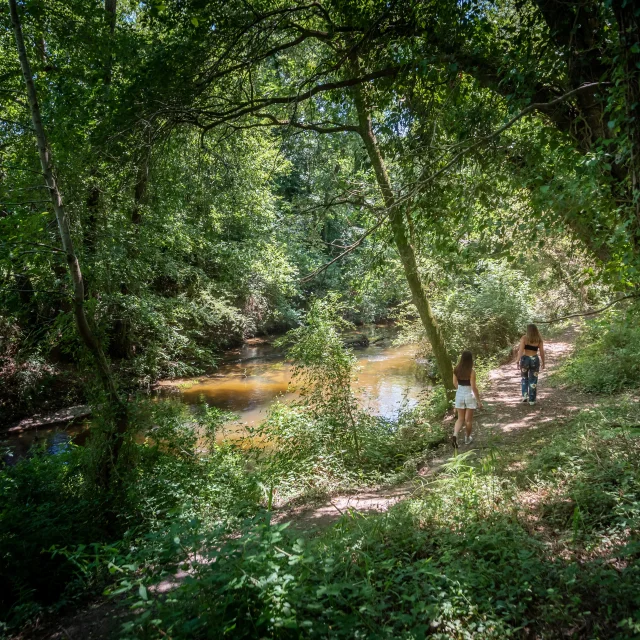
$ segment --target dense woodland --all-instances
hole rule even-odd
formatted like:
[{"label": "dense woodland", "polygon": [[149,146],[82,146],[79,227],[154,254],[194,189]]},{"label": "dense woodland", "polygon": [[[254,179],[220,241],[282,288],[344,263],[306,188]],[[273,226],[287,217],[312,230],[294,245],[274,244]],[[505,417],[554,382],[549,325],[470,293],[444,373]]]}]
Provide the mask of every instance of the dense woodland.
[{"label": "dense woodland", "polygon": [[[93,407],[89,440],[55,455],[42,448],[0,467],[0,633],[10,637],[89,637],[45,634],[91,604],[105,610],[100,637],[139,638],[565,638],[640,638],[640,445],[637,408],[640,363],[640,7],[630,0],[392,0],[144,0],[4,0],[0,16],[0,430],[28,416],[83,403]],[[548,416],[510,447],[496,443],[451,457],[423,490],[382,515],[346,514],[336,526],[308,533],[275,521],[273,512],[365,487],[391,486],[411,479],[449,435],[453,364],[463,349],[473,350],[481,386],[490,370],[505,362],[529,321],[551,339],[570,328],[578,342],[545,383],[579,399],[569,419]],[[279,337],[303,394],[295,404],[274,403],[266,419],[241,443],[215,439],[228,415],[204,403],[192,411],[179,402],[153,400],[148,392],[159,380],[211,374],[227,349],[255,336]],[[358,366],[342,335],[351,327],[384,321],[399,327],[399,340],[416,344],[436,383],[425,401],[391,421],[363,410],[350,387]]]}]

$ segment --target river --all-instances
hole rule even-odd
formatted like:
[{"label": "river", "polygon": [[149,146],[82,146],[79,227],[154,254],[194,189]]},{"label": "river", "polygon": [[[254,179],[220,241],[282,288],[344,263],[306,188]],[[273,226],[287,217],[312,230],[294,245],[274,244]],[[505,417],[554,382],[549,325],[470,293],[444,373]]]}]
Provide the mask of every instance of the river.
[{"label": "river", "polygon": [[[196,404],[202,402],[234,413],[237,417],[225,428],[223,437],[237,437],[243,435],[245,426],[254,426],[265,418],[270,405],[277,399],[287,402],[296,397],[290,390],[291,368],[281,353],[269,342],[257,343],[253,341],[226,353],[215,374],[190,380],[182,380],[178,383],[167,381],[158,386],[158,398],[175,397],[188,404]],[[393,332],[387,328],[367,327],[365,332],[374,344],[354,350],[358,363],[354,391],[361,405],[374,414],[390,419],[395,419],[402,408],[411,408],[430,387],[424,362],[415,359],[415,345],[393,346],[392,341]],[[8,450],[9,459],[16,459],[26,455],[31,446],[44,442],[49,450],[54,453],[64,449],[70,440],[82,445],[88,433],[87,424],[68,427],[34,429],[13,435],[0,446]]]}]

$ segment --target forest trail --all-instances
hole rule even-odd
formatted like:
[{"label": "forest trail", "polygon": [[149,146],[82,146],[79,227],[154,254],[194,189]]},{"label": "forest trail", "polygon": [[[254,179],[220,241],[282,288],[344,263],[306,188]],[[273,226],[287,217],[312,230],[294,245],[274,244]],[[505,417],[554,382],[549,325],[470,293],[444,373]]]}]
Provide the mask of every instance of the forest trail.
[{"label": "forest trail", "polygon": [[[474,450],[480,457],[484,450],[495,447],[507,446],[511,440],[528,431],[539,428],[550,422],[561,422],[590,403],[588,397],[547,384],[548,375],[572,352],[579,329],[572,325],[554,339],[545,340],[546,369],[540,372],[537,401],[533,407],[521,402],[520,383],[520,372],[514,357],[507,363],[491,371],[480,393],[484,408],[476,413],[473,432],[474,440],[470,446],[460,445],[459,452]],[[321,504],[310,507],[305,505],[292,509],[284,509],[276,515],[275,520],[281,522],[290,521],[293,528],[306,531],[329,526],[348,513],[384,512],[397,503],[420,491],[424,485],[424,480],[437,472],[454,454],[449,439],[446,443],[435,449],[427,465],[420,470],[418,477],[398,486],[359,491],[355,493],[335,496]],[[450,414],[445,420],[448,437],[452,434],[454,419]]]},{"label": "forest trail", "polygon": [[[576,327],[571,327],[554,339],[545,341],[547,368],[541,373],[538,394],[538,403],[534,408],[520,402],[520,376],[514,360],[491,371],[481,391],[484,409],[477,413],[474,429],[474,441],[470,447],[462,445],[459,452],[473,450],[480,457],[491,448],[505,446],[526,432],[539,428],[552,421],[561,422],[590,403],[589,398],[557,387],[547,385],[547,377],[572,351],[578,331]],[[428,462],[414,479],[399,486],[359,491],[348,495],[338,495],[316,506],[303,505],[294,509],[282,509],[274,514],[274,522],[290,522],[293,529],[310,533],[318,531],[335,523],[346,513],[379,513],[423,490],[425,484],[454,454],[448,441],[433,451]],[[105,639],[115,634],[126,616],[114,601],[100,599],[92,605],[55,621],[51,628],[47,624],[41,630],[37,627],[15,637],[15,640],[57,640],[81,638]],[[453,430],[453,419],[450,415],[445,421],[448,437]],[[164,587],[174,587],[175,581],[167,581]]]}]

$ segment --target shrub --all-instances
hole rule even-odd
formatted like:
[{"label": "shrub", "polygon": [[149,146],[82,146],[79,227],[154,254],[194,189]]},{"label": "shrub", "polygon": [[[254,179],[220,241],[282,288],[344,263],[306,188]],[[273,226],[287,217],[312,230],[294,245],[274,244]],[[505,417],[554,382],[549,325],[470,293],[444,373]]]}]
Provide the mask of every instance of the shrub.
[{"label": "shrub", "polygon": [[637,387],[640,383],[640,326],[639,322],[640,308],[636,305],[625,311],[612,311],[596,319],[590,320],[586,323],[576,343],[575,351],[565,363],[557,375],[561,382],[584,391],[610,394],[624,389]]},{"label": "shrub", "polygon": [[82,450],[73,447],[68,451],[56,456],[49,455],[43,450],[37,450],[32,457],[20,461],[13,467],[0,467],[0,612],[16,625],[24,621],[20,619],[37,611],[39,606],[67,600],[73,594],[74,568],[61,557],[53,557],[45,551],[52,546],[103,540],[105,536],[105,521],[101,511],[104,506],[101,498],[88,492],[82,469]]},{"label": "shrub", "polygon": [[[130,442],[122,454],[136,464],[120,470],[124,491],[113,496],[99,490],[93,481],[92,462],[99,453],[101,442],[98,432],[92,436],[86,448],[72,446],[62,454],[52,455],[41,449],[12,466],[0,465],[0,614],[13,627],[19,626],[44,607],[64,605],[72,599],[103,587],[109,575],[105,564],[96,560],[104,548],[129,548],[150,534],[190,528],[196,521],[206,528],[235,526],[246,517],[257,512],[262,495],[256,476],[248,472],[244,455],[232,446],[215,444],[215,431],[225,416],[216,410],[203,407],[193,414],[186,406],[168,402],[143,402],[132,406],[131,412],[141,443]],[[99,431],[99,417],[91,427]]]},{"label": "shrub", "polygon": [[293,379],[300,391],[301,399],[290,406],[277,403],[271,407],[268,418],[253,434],[266,442],[269,451],[260,464],[267,484],[276,489],[280,500],[285,500],[304,492],[324,493],[357,484],[380,482],[386,474],[402,472],[409,459],[442,440],[442,428],[431,426],[431,411],[425,407],[406,413],[396,422],[369,415],[359,408],[351,388],[356,360],[352,352],[343,346],[340,330],[347,326],[340,314],[344,308],[334,295],[322,300],[316,300],[311,305],[304,324],[288,333],[284,341],[291,344],[287,355],[294,362]]},{"label": "shrub", "polygon": [[447,345],[452,353],[457,354],[465,349],[470,349],[477,354],[488,355],[511,346],[520,335],[530,317],[530,295],[527,282],[521,273],[510,268],[504,263],[488,262],[473,277],[469,284],[456,287],[450,290],[445,299],[435,305],[435,310],[444,332]]}]

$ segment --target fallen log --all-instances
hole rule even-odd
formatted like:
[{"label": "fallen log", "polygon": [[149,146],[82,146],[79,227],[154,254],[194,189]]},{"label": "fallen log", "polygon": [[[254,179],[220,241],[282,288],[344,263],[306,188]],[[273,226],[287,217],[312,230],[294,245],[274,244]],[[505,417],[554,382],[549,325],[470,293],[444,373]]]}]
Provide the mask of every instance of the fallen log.
[{"label": "fallen log", "polygon": [[10,433],[25,431],[31,429],[53,426],[60,424],[71,423],[81,419],[88,418],[91,414],[91,408],[87,405],[78,405],[57,411],[53,413],[42,416],[38,415],[26,418],[7,430]]},{"label": "fallen log", "polygon": [[366,347],[370,344],[368,336],[364,334],[356,334],[358,335],[348,337],[342,340],[345,347],[355,347],[357,346],[362,347]]}]

